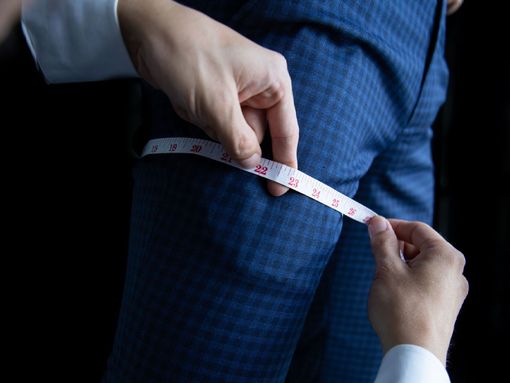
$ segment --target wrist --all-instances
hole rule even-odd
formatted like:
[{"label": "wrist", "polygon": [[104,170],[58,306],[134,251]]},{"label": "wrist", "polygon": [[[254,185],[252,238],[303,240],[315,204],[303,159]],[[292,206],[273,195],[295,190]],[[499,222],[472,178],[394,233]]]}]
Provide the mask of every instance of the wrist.
[{"label": "wrist", "polygon": [[143,71],[143,59],[142,54],[144,45],[151,39],[161,33],[160,27],[165,28],[165,32],[171,30],[172,22],[169,17],[174,11],[178,4],[173,1],[167,0],[118,0],[117,13],[120,29],[126,48],[135,67],[139,73]]},{"label": "wrist", "polygon": [[120,29],[123,40],[132,62],[139,73],[138,57],[139,55],[143,37],[143,27],[141,26],[141,22],[144,18],[145,9],[144,8],[143,2],[136,0],[118,0],[117,9],[117,15]]}]

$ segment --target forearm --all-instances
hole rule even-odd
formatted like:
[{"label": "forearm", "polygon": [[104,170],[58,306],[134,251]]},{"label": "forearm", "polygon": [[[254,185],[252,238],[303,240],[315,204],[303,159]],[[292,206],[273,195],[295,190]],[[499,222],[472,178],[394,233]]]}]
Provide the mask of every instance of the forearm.
[{"label": "forearm", "polygon": [[[196,10],[168,0],[119,0],[119,23],[133,62],[140,76],[167,95],[176,113],[183,119],[201,128],[213,139],[220,141],[232,158],[247,168],[254,167],[259,163],[261,155],[260,143],[267,127],[273,139],[273,158],[292,167],[297,167],[297,146],[299,134],[290,78],[284,56],[256,44],[225,25]],[[270,193],[276,196],[284,194],[288,189],[274,183],[268,185]]]},{"label": "forearm", "polygon": [[[153,40],[151,37],[165,35],[167,38],[165,42],[167,48],[172,49],[171,38],[183,38],[183,34],[179,30],[176,24],[178,17],[176,14],[182,6],[173,1],[167,0],[118,0],[117,12],[119,28],[126,48],[137,72],[143,74],[144,79],[154,84],[154,86],[159,87],[150,77],[148,70],[144,70],[146,65],[143,59],[142,50],[144,45]],[[163,25],[164,30],[161,30]]]},{"label": "forearm", "polygon": [[91,0],[87,1],[65,0],[38,0],[36,1],[24,1],[22,15],[23,29],[32,53],[48,82],[53,83],[91,81],[103,80],[113,78],[135,76],[136,72],[131,62],[123,41],[117,21],[117,0]]}]

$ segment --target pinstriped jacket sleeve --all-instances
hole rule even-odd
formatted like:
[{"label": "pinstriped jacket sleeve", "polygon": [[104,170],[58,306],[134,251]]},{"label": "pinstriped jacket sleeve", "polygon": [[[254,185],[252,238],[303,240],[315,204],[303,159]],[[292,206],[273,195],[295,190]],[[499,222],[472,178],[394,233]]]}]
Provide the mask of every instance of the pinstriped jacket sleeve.
[{"label": "pinstriped jacket sleeve", "polygon": [[49,83],[97,81],[114,78],[138,76],[130,60],[127,50],[124,45],[117,18],[117,0],[25,0],[23,3],[22,26],[27,42],[38,65]]},{"label": "pinstriped jacket sleeve", "polygon": [[437,357],[429,351],[424,348],[415,345],[407,344],[401,344],[390,349],[385,355],[382,361],[375,383],[450,383],[449,377],[444,367]]}]

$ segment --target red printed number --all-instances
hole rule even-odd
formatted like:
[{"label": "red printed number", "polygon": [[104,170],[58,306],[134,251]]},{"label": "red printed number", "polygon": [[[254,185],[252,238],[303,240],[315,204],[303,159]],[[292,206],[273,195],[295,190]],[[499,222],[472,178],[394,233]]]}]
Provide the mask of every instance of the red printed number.
[{"label": "red printed number", "polygon": [[290,177],[290,182],[289,180],[288,185],[296,188],[299,186],[299,179],[298,179],[294,177]]},{"label": "red printed number", "polygon": [[191,147],[190,152],[193,152],[198,153],[202,150],[202,146],[200,145],[192,145],[192,149]]},{"label": "red printed number", "polygon": [[255,172],[260,174],[263,175],[267,175],[268,168],[264,166],[260,165],[257,165],[255,171]]},{"label": "red printed number", "polygon": [[314,187],[312,193],[312,197],[313,197],[318,199],[320,196],[320,190],[319,190],[315,188]]},{"label": "red printed number", "polygon": [[330,204],[334,207],[338,207],[339,206],[339,202],[341,202],[337,199],[333,199],[332,204]]},{"label": "red printed number", "polygon": [[156,144],[154,145],[152,145],[152,147],[151,152],[154,153],[158,151],[158,145]]},{"label": "red printed number", "polygon": [[175,144],[169,144],[169,146],[168,151],[172,152],[176,151],[177,147],[177,144],[173,143]]},{"label": "red printed number", "polygon": [[222,155],[221,160],[229,163],[231,162],[231,158],[229,154],[227,152],[223,152]]},{"label": "red printed number", "polygon": [[347,214],[350,216],[352,216],[356,214],[356,209],[354,208],[350,208]]}]

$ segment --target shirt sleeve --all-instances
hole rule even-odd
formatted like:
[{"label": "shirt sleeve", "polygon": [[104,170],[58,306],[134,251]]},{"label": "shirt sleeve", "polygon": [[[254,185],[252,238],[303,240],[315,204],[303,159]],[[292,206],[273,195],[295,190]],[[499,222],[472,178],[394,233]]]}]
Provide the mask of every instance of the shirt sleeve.
[{"label": "shirt sleeve", "polygon": [[385,355],[383,359],[376,378],[375,383],[450,383],[449,377],[443,365],[436,356],[424,348],[415,345],[407,344],[402,344],[391,348]]},{"label": "shirt sleeve", "polygon": [[49,83],[97,81],[114,78],[137,76],[122,38],[117,16],[117,6],[118,0],[40,0],[32,1],[23,1],[22,26],[27,42],[34,58]]}]

